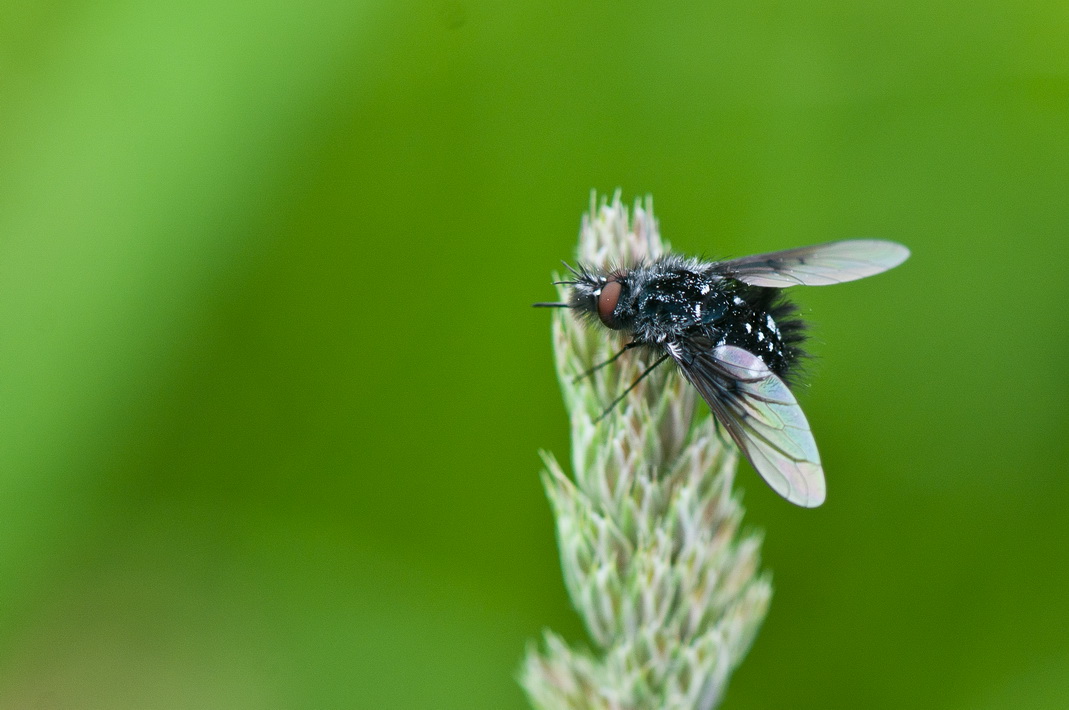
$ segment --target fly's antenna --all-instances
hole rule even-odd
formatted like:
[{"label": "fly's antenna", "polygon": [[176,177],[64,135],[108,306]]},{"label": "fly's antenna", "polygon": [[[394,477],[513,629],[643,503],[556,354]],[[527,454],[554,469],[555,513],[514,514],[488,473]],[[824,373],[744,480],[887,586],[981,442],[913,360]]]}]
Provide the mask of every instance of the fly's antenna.
[{"label": "fly's antenna", "polygon": [[[590,278],[584,268],[580,265],[578,270],[566,262],[562,260],[562,264],[575,278],[575,280],[564,280],[551,282],[555,285],[576,286],[583,280]],[[571,308],[572,304],[559,302],[544,302],[532,304],[533,307],[552,308]]]}]

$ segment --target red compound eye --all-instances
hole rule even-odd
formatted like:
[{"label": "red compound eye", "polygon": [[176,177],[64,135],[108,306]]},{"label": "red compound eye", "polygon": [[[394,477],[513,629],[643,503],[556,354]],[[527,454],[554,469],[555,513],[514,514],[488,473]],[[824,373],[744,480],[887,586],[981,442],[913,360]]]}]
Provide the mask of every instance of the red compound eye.
[{"label": "red compound eye", "polygon": [[597,308],[599,317],[603,324],[612,329],[616,329],[613,313],[619,299],[622,289],[620,283],[615,280],[609,280],[602,289],[597,301]]}]

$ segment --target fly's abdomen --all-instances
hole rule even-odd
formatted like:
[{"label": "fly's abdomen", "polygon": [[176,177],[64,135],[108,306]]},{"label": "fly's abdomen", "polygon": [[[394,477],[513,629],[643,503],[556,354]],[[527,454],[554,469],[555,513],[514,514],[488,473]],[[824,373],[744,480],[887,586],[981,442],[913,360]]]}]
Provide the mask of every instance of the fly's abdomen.
[{"label": "fly's abdomen", "polygon": [[726,328],[725,344],[739,347],[761,358],[774,373],[784,378],[788,378],[797,353],[794,334],[800,324],[793,320],[788,319],[781,325],[769,310],[755,309],[744,314],[739,318],[728,321],[723,324]]}]

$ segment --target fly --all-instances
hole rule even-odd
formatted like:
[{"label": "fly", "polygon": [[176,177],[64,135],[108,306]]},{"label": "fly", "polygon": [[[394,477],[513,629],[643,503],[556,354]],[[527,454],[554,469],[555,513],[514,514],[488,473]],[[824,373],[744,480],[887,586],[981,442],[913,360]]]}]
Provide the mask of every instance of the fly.
[{"label": "fly", "polygon": [[583,267],[569,268],[574,278],[563,283],[572,288],[568,303],[540,303],[535,306],[569,308],[596,324],[629,335],[630,341],[614,356],[585,373],[589,375],[637,347],[651,349],[656,356],[652,364],[605,410],[604,416],[653,369],[671,359],[708,404],[714,416],[765,481],[787,501],[805,507],[817,507],[825,501],[826,486],[819,454],[809,425],[789,386],[795,379],[806,328],[781,290],[797,285],[814,286],[837,284],[876,275],[901,264],[911,254],[905,246],[885,240],[845,240],[722,261],[710,261],[671,255],[623,269],[607,271]]}]

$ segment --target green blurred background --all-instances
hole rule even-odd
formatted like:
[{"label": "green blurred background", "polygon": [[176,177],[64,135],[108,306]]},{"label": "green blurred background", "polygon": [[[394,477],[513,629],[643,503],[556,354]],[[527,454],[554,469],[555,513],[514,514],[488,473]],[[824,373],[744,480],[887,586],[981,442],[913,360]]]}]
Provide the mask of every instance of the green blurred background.
[{"label": "green blurred background", "polygon": [[547,315],[528,306],[553,295],[548,276],[571,253],[590,190],[654,196],[664,236],[682,251],[723,257],[861,235],[896,239],[913,248],[913,259],[879,279],[796,294],[816,325],[812,385],[800,394],[826,459],[830,501],[814,512],[784,504],[747,469],[737,479],[777,588],[769,618],[724,701],[727,708],[1069,708],[1069,408],[1066,262],[1069,258],[1069,5],[1062,1],[560,3],[467,1],[167,3],[5,0],[0,18],[0,708],[526,708],[514,677],[527,642],[547,626],[582,644],[586,640],[562,587],[551,518],[538,479],[540,447],[567,454],[566,422],[552,370]]}]

